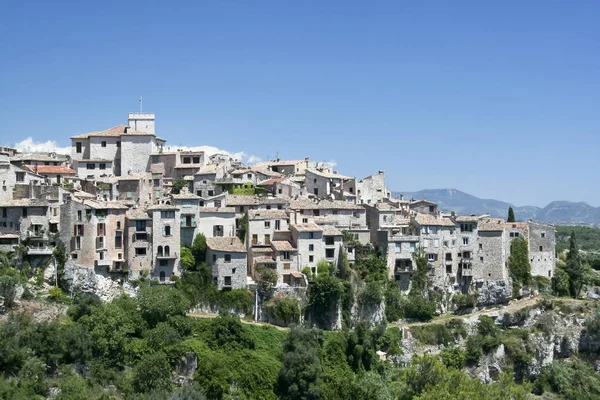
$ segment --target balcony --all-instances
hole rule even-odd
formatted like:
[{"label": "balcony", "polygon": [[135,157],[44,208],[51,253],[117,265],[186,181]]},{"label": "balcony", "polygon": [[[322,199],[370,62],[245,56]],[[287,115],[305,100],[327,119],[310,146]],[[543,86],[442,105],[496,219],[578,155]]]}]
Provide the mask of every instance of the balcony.
[{"label": "balcony", "polygon": [[473,276],[473,272],[471,268],[462,268],[461,271],[461,275],[464,276]]},{"label": "balcony", "polygon": [[107,248],[105,236],[101,238],[97,238],[96,241],[96,251],[107,251]]},{"label": "balcony", "polygon": [[419,240],[419,236],[415,235],[408,235],[396,234],[394,235],[390,234],[389,239],[390,242],[418,242]]},{"label": "balcony", "polygon": [[108,267],[112,266],[112,260],[106,259],[102,259],[104,260],[96,260],[95,263],[97,267]]},{"label": "balcony", "polygon": [[413,267],[411,266],[396,266],[394,272],[395,270],[395,274],[413,273]]},{"label": "balcony", "polygon": [[177,257],[177,252],[172,252],[168,253],[157,253],[156,259],[176,259]]},{"label": "balcony", "polygon": [[29,238],[36,239],[40,239],[44,237],[44,231],[42,230],[29,230],[27,231],[27,235]]},{"label": "balcony", "polygon": [[52,255],[53,253],[53,248],[51,247],[46,246],[44,247],[28,247],[27,250],[27,254],[30,255]]},{"label": "balcony", "polygon": [[143,241],[147,241],[147,242],[151,241],[151,236],[148,232],[144,231],[136,231],[132,236],[132,241],[134,242]]},{"label": "balcony", "polygon": [[196,222],[186,223],[182,222],[181,224],[181,228],[196,228],[197,226]]}]

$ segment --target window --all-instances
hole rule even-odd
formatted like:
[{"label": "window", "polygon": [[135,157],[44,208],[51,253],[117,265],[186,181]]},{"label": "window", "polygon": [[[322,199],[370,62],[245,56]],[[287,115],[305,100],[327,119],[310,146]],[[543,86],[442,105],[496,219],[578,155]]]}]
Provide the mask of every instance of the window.
[{"label": "window", "polygon": [[232,280],[231,276],[225,276],[224,279],[224,286],[231,286],[232,284]]},{"label": "window", "polygon": [[464,232],[472,232],[473,230],[473,225],[475,224],[467,223],[461,223],[460,226],[461,231]]},{"label": "window", "polygon": [[214,203],[214,207],[216,208],[220,208],[222,206],[221,201],[222,200],[215,200]]},{"label": "window", "polygon": [[484,257],[480,257],[480,262],[483,262],[484,261]]},{"label": "window", "polygon": [[28,216],[28,211],[26,207],[23,207],[22,210],[22,215],[24,218]]},{"label": "window", "polygon": [[224,260],[226,263],[230,263],[231,261],[231,254],[225,254],[224,256]]},{"label": "window", "polygon": [[283,264],[284,268],[284,269],[289,270],[291,268],[291,264],[289,263],[285,263]]},{"label": "window", "polygon": [[146,230],[146,225],[147,221],[145,220],[136,220],[136,231],[141,232],[143,231],[144,233]]},{"label": "window", "polygon": [[247,174],[247,179],[252,179],[252,174],[250,173]]},{"label": "window", "polygon": [[281,228],[280,220],[275,220],[275,230],[280,230]]},{"label": "window", "polygon": [[428,256],[428,261],[433,262],[437,260],[437,254],[433,253],[429,253]]},{"label": "window", "polygon": [[310,251],[314,251],[314,246],[313,244],[309,244],[308,249]]},{"label": "window", "polygon": [[467,237],[463,237],[462,239],[463,245],[468,245],[469,243],[469,238]]},{"label": "window", "polygon": [[217,257],[215,253],[214,255],[213,253],[212,258],[213,263],[215,263],[217,259]]},{"label": "window", "polygon": [[98,223],[97,226],[97,236],[105,236],[106,232],[106,227],[104,223]]},{"label": "window", "polygon": [[309,255],[309,262],[312,262],[310,263],[314,262],[314,256],[313,255]]},{"label": "window", "polygon": [[162,260],[159,260],[159,267],[167,267],[168,265],[168,260],[164,259],[160,259]]},{"label": "window", "polygon": [[334,258],[335,253],[335,249],[326,249],[325,253],[325,257],[329,259],[332,258]]},{"label": "window", "polygon": [[121,229],[121,221],[117,221],[116,224],[116,229],[119,230]]},{"label": "window", "polygon": [[75,248],[76,250],[80,250],[81,248],[81,237],[79,236],[78,235],[75,239]]},{"label": "window", "polygon": [[123,259],[122,253],[118,253],[117,258],[118,259]]},{"label": "window", "polygon": [[311,239],[314,239],[314,234],[313,232],[309,232],[308,236],[310,240]]},{"label": "window", "polygon": [[452,264],[447,264],[446,267],[446,273],[451,274],[452,272]]},{"label": "window", "polygon": [[416,250],[416,246],[415,243],[410,243],[410,249],[409,247],[410,252],[414,252]]},{"label": "window", "polygon": [[161,211],[161,218],[164,219],[174,219],[175,217],[175,211]]},{"label": "window", "polygon": [[80,142],[76,142],[76,153],[81,153],[82,151],[82,143]]},{"label": "window", "polygon": [[335,238],[332,236],[326,236],[325,239],[325,244],[328,246],[334,245],[335,243]]},{"label": "window", "polygon": [[2,216],[3,218],[7,218],[7,210],[8,209],[4,208],[2,210]]},{"label": "window", "polygon": [[189,157],[184,157],[182,162],[185,164],[190,164],[191,162],[191,158]]},{"label": "window", "polygon": [[95,168],[95,164],[93,163],[87,163],[86,168],[89,170],[94,170]]},{"label": "window", "polygon": [[244,206],[240,206],[239,209],[241,213],[245,212],[245,207]]},{"label": "window", "polygon": [[258,235],[254,234],[252,236],[252,245],[257,245],[258,243]]},{"label": "window", "polygon": [[104,163],[100,163],[99,165],[99,169],[101,170],[105,170],[106,168],[106,164]]},{"label": "window", "polygon": [[541,233],[541,238],[545,238],[546,237],[546,233],[544,232]]},{"label": "window", "polygon": [[23,172],[16,172],[16,181],[19,182],[24,182],[25,173]]},{"label": "window", "polygon": [[516,238],[520,236],[520,233],[518,232],[510,232],[509,236],[512,238]]},{"label": "window", "polygon": [[285,260],[289,260],[291,259],[290,254],[290,252],[289,251],[285,251],[283,252],[282,253],[282,259]]},{"label": "window", "polygon": [[146,248],[141,247],[139,248],[135,248],[135,256],[145,256],[146,254]]},{"label": "window", "polygon": [[101,141],[101,147],[106,147],[107,143],[106,141]]},{"label": "window", "polygon": [[449,246],[449,242],[447,241],[443,241],[443,245],[444,247],[448,247]]},{"label": "window", "polygon": [[115,238],[114,236],[115,243],[114,247],[117,249],[121,249],[122,247],[123,242],[122,237],[123,234],[122,231],[116,231],[115,234]]},{"label": "window", "polygon": [[401,243],[395,243],[395,252],[401,252]]},{"label": "window", "polygon": [[543,250],[543,246],[539,246],[539,251],[542,252]]},{"label": "window", "polygon": [[480,242],[479,245],[479,250],[483,250],[483,246]]},{"label": "window", "polygon": [[160,179],[154,179],[153,183],[154,187],[159,187],[160,185]]},{"label": "window", "polygon": [[264,239],[265,245],[270,245],[271,241],[270,243],[270,236],[271,235],[267,234],[265,236],[264,234]]},{"label": "window", "polygon": [[265,221],[264,223],[264,227],[266,228],[270,228],[270,221]]},{"label": "window", "polygon": [[193,163],[195,164],[199,164],[200,162],[200,157],[198,156],[194,157],[193,158]]},{"label": "window", "polygon": [[208,190],[208,195],[209,197],[214,196],[214,190]]},{"label": "window", "polygon": [[104,260],[104,252],[100,252],[99,257],[100,260]]},{"label": "window", "polygon": [[202,199],[199,203],[200,208],[201,207],[205,207],[203,206],[205,205],[203,200]]},{"label": "window", "polygon": [[266,205],[266,209],[269,210],[271,210],[271,205]]},{"label": "window", "polygon": [[172,236],[171,235],[171,226],[167,225],[163,227],[163,236],[168,237]]},{"label": "window", "polygon": [[314,195],[318,195],[319,193],[318,192],[318,188],[314,188]]},{"label": "window", "polygon": [[308,223],[308,218],[303,218],[302,221],[302,223]]},{"label": "window", "polygon": [[77,221],[82,221],[82,212],[83,211],[79,210],[77,212]]}]

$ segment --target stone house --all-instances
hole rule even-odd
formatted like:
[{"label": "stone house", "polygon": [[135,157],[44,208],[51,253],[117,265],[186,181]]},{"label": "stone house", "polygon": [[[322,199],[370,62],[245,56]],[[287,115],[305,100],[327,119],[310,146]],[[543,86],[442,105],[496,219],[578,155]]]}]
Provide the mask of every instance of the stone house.
[{"label": "stone house", "polygon": [[241,221],[245,213],[251,210],[272,210],[276,209],[280,210],[289,209],[290,201],[289,199],[277,197],[263,197],[248,195],[239,195],[227,194],[226,199],[226,206],[235,208],[235,217],[236,235],[239,230],[241,225]]},{"label": "stone house", "polygon": [[422,200],[411,200],[408,204],[410,210],[418,213],[434,215],[438,215],[438,205],[435,203],[424,199]]},{"label": "stone house", "polygon": [[60,220],[61,230],[61,239],[66,245],[71,258],[75,263],[107,272],[121,271],[124,267],[127,249],[123,232],[125,225],[126,206],[117,202],[100,202],[90,199],[81,200],[76,198],[72,198],[61,206]]},{"label": "stone house", "polygon": [[527,221],[528,222],[516,222],[510,223],[506,222],[504,228],[504,247],[505,265],[509,269],[509,262],[511,243],[516,237],[522,237],[527,240],[528,244],[531,269],[532,276],[542,276],[551,279],[554,275],[555,261],[555,248],[556,240],[554,226]]},{"label": "stone house", "polygon": [[10,158],[10,162],[16,165],[21,166],[25,165],[32,166],[64,166],[66,167],[69,161],[69,157],[52,152],[50,153],[40,153],[20,154],[16,154]]},{"label": "stone house", "polygon": [[146,212],[139,208],[132,208],[127,211],[126,216],[125,234],[126,258],[127,266],[130,272],[132,278],[137,279],[143,271],[149,274],[153,271],[154,264],[153,251],[153,221]]},{"label": "stone house", "polygon": [[232,236],[233,237],[213,237],[207,238],[207,263],[211,268],[214,282],[220,290],[242,289],[246,287],[247,279],[247,264],[246,249],[240,239]]},{"label": "stone house", "polygon": [[306,195],[306,190],[299,184],[286,177],[280,177],[276,178],[272,178],[261,181],[257,185],[267,191],[270,195],[275,197],[294,198],[302,197]]},{"label": "stone house", "polygon": [[313,223],[307,223],[305,224],[292,224],[291,228],[292,242],[295,243],[298,251],[299,264],[302,266],[301,270],[306,267],[310,268],[313,273],[317,273],[317,265],[319,261],[324,260],[333,265],[338,265],[340,254],[342,247],[342,233],[336,227],[329,225],[320,226]]},{"label": "stone house", "polygon": [[202,233],[207,237],[220,237],[235,236],[235,209],[231,207],[222,207],[218,208],[212,207],[201,207],[199,210],[199,214],[197,228],[197,233]]},{"label": "stone house", "polygon": [[356,196],[356,183],[354,178],[341,175],[335,172],[333,173],[321,171],[314,169],[308,169],[304,171],[305,177],[305,183],[308,194],[320,198],[332,200],[341,200],[355,202]]},{"label": "stone house", "polygon": [[253,168],[260,169],[264,169],[282,174],[283,175],[299,175],[304,173],[307,169],[316,167],[315,163],[310,161],[308,157],[303,160],[282,160],[278,158],[272,161],[260,162],[254,165]]},{"label": "stone house", "polygon": [[357,204],[375,204],[381,202],[385,199],[391,199],[391,192],[385,188],[385,174],[381,169],[377,174],[370,175],[362,179],[356,183],[356,188]]},{"label": "stone house", "polygon": [[75,176],[76,178],[76,172],[70,168],[63,166],[29,165],[24,166],[35,174],[41,176],[45,178],[45,183],[49,185],[61,185],[65,183],[70,183]]},{"label": "stone house", "polygon": [[0,154],[0,201],[4,201],[12,199],[14,197],[13,192],[16,185],[21,184],[31,184],[38,185],[46,181],[43,176],[34,173],[30,170],[10,163],[8,156]]},{"label": "stone house", "polygon": [[146,208],[152,220],[152,230],[153,234],[152,239],[153,264],[152,275],[162,283],[168,283],[173,276],[179,276],[181,272],[180,262],[181,226],[180,228],[181,216],[179,207],[167,204],[157,204]]}]

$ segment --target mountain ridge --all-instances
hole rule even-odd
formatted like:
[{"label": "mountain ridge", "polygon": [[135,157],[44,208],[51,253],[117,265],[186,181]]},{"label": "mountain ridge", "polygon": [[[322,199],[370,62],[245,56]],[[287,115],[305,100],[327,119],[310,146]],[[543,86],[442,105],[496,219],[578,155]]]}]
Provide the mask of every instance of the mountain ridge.
[{"label": "mountain ridge", "polygon": [[575,202],[563,200],[556,200],[543,207],[529,205],[517,206],[513,203],[494,199],[484,199],[454,188],[444,189],[426,189],[414,192],[407,192],[393,191],[392,195],[397,198],[402,194],[405,199],[426,199],[438,203],[441,211],[454,211],[462,215],[479,214],[489,214],[493,217],[499,217],[506,218],[508,209],[512,206],[517,220],[524,220],[533,219],[537,221],[559,224],[584,225],[600,225],[600,207],[594,207],[585,202]]}]

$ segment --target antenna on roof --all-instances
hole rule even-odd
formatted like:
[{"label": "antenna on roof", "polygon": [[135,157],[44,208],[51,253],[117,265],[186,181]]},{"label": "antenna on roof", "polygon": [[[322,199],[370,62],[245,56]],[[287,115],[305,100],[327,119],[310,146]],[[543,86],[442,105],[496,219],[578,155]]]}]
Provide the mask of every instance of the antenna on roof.
[{"label": "antenna on roof", "polygon": [[142,97],[140,97],[139,102],[140,113],[142,113],[142,108],[143,104]]}]

